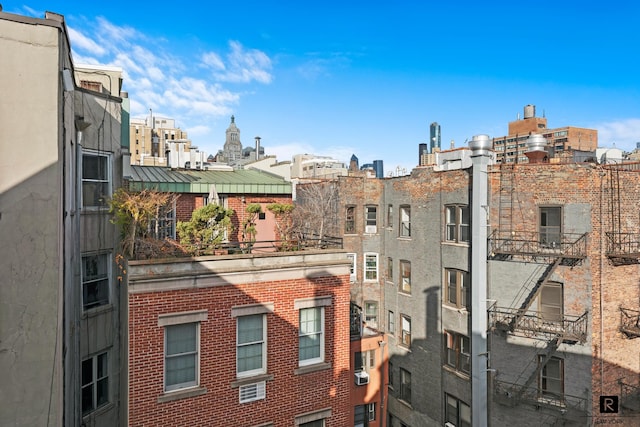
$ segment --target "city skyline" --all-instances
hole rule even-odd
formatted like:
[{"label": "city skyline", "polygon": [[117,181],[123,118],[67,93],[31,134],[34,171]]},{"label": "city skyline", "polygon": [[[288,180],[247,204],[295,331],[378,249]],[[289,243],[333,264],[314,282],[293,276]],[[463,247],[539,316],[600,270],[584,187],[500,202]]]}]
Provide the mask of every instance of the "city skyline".
[{"label": "city skyline", "polygon": [[471,3],[423,5],[364,2],[309,4],[302,9],[295,3],[229,2],[195,8],[179,7],[162,1],[144,5],[115,1],[107,8],[98,5],[39,0],[20,5],[5,5],[4,11],[42,18],[46,10],[64,15],[70,35],[74,63],[119,66],[125,71],[123,89],[129,93],[133,118],[146,117],[151,109],[155,115],[174,119],[198,148],[214,155],[223,146],[231,115],[235,115],[243,146],[253,146],[254,136],[261,136],[266,155],[276,155],[281,162],[301,153],[331,156],[347,163],[353,153],[364,163],[383,159],[386,174],[399,168],[409,170],[418,164],[418,143],[429,143],[429,124],[439,122],[442,132],[442,148],[460,147],[475,134],[487,134],[491,137],[507,135],[507,123],[521,117],[524,105],[535,104],[538,116],[547,116],[549,128],[572,126],[598,129],[600,146],[633,150],[640,139],[640,100],[633,55],[629,55],[638,38],[632,26],[640,7],[630,2],[616,2],[605,9],[577,7],[571,2],[559,5],[548,2],[510,4],[508,9],[503,6]]}]

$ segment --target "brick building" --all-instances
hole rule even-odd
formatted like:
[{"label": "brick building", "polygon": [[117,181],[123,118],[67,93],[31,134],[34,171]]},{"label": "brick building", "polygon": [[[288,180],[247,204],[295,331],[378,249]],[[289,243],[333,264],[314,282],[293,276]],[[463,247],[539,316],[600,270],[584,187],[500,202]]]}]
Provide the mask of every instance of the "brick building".
[{"label": "brick building", "polygon": [[354,380],[349,364],[349,265],[342,250],[329,249],[299,252],[219,256],[169,260],[131,261],[128,267],[128,317],[129,371],[128,426],[152,425],[271,426],[341,427],[350,425],[352,414],[348,397]]},{"label": "brick building", "polygon": [[547,126],[547,117],[536,117],[535,105],[526,105],[524,109],[523,119],[519,118],[515,121],[509,122],[507,136],[493,137],[493,149],[498,163],[527,163],[528,159],[525,153],[527,149],[527,140],[529,135],[536,134],[541,135],[547,140],[549,157],[555,157],[566,151],[572,151],[591,152],[595,151],[598,145],[598,137],[597,130],[570,126],[550,129]]},{"label": "brick building", "polygon": [[[352,261],[351,301],[363,307],[365,321],[385,333],[389,353],[387,427],[440,425],[459,426],[478,425],[589,425],[603,422],[637,426],[640,415],[640,347],[636,341],[640,333],[640,291],[638,286],[640,171],[638,164],[598,165],[591,163],[565,163],[491,164],[494,153],[486,149],[487,169],[473,173],[475,153],[469,150],[455,150],[445,164],[415,168],[410,176],[379,180],[362,177],[341,177],[334,181],[338,194],[337,224],[344,233],[344,245]],[[488,316],[479,316],[488,324],[481,331],[472,320],[472,303]],[[618,401],[616,413],[601,413],[600,398]],[[486,201],[476,196],[483,186],[487,190]],[[486,403],[484,410],[474,410],[479,401]],[[472,272],[486,270],[486,280]],[[475,215],[483,211],[486,219]]]}]

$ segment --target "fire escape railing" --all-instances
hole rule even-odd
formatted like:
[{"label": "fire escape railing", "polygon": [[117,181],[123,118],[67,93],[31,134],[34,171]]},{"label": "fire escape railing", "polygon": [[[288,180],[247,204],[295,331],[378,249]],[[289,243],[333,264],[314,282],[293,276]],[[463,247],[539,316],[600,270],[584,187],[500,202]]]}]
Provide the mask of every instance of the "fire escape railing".
[{"label": "fire escape railing", "polygon": [[619,261],[620,263],[629,262],[640,262],[640,233],[606,232],[606,256],[610,258],[614,261]]},{"label": "fire escape railing", "polygon": [[554,393],[543,390],[537,387],[527,387],[523,389],[521,385],[498,380],[494,380],[494,389],[496,397],[500,404],[515,405],[521,403],[529,403],[539,408],[559,409],[563,414],[572,411],[583,413],[587,411],[588,405],[588,401],[586,398],[562,393],[563,394]]},{"label": "fire escape railing", "polygon": [[536,334],[541,334],[548,338],[558,337],[565,342],[585,342],[587,337],[588,315],[588,311],[579,316],[565,315],[559,320],[553,320],[545,319],[541,313],[533,311],[524,311],[514,308],[507,308],[492,306],[489,311],[489,327],[500,330],[519,333],[525,336],[532,336]]},{"label": "fire escape railing", "polygon": [[542,234],[537,232],[509,231],[494,230],[489,237],[489,257],[521,255],[536,257],[560,257],[574,259],[582,259],[586,257],[587,243],[586,233],[582,234],[572,233],[562,233],[557,236],[559,238],[548,241]]},{"label": "fire escape railing", "polygon": [[619,382],[621,389],[621,405],[626,409],[636,412],[640,412],[640,386],[628,384],[621,379],[617,382]]},{"label": "fire escape railing", "polygon": [[636,338],[640,337],[640,311],[626,308],[620,307],[621,314],[620,331],[622,332],[630,338]]}]

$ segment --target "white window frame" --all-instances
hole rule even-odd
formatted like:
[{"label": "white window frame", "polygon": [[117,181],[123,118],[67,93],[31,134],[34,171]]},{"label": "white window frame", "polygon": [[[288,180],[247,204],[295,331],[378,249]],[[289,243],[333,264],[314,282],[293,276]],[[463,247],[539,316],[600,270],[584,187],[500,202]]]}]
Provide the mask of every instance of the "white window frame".
[{"label": "white window frame", "polygon": [[[374,282],[378,280],[379,274],[379,264],[378,253],[366,252],[363,256],[364,261],[363,270],[364,275],[363,276],[364,281],[369,282]],[[368,266],[368,259],[372,257],[375,261],[374,269]],[[372,273],[376,276],[370,279],[368,273]]]},{"label": "white window frame", "polygon": [[[81,378],[81,395],[83,399],[84,397],[84,393],[87,388],[91,388],[91,403],[90,408],[84,408],[84,399],[82,401],[82,414],[84,416],[92,412],[109,403],[110,399],[109,394],[109,363],[108,350],[88,358],[82,361],[83,365],[87,362],[91,363],[91,376],[90,381],[86,382],[84,377]],[[106,400],[98,402],[98,393],[99,385],[106,380]],[[106,372],[99,376],[100,361],[104,357],[104,364]],[[84,373],[84,366],[81,368],[81,377]]]},{"label": "white window frame", "polygon": [[[469,206],[460,204],[445,205],[445,242],[469,244],[470,240],[470,224],[464,222],[464,214],[465,210],[470,221]],[[466,235],[466,239],[462,237]]]},{"label": "white window frame", "polygon": [[377,205],[365,205],[364,210],[365,234],[377,234]]},{"label": "white window frame", "polygon": [[[208,316],[207,310],[198,310],[196,311],[173,313],[160,315],[158,318],[158,326],[164,328],[163,351],[163,388],[165,392],[172,392],[185,389],[198,387],[200,382],[200,363],[201,345],[200,341],[201,329],[201,322],[206,321]],[[167,385],[167,332],[169,328],[186,324],[192,324],[196,327],[195,334],[195,350],[189,353],[194,354],[195,360],[195,368],[194,379],[186,382]],[[177,355],[172,355],[169,357],[177,357]]]},{"label": "white window frame", "polygon": [[[325,312],[324,307],[313,306],[299,309],[299,366],[306,366],[324,362],[325,344],[324,340],[325,332]],[[303,337],[317,336],[319,349],[319,356],[306,359],[302,359],[302,355],[300,351]],[[320,330],[307,331],[303,332],[301,326],[303,313],[310,310],[315,311],[320,317]]]},{"label": "white window frame", "polygon": [[[445,419],[446,423],[455,427],[471,426],[471,407],[463,401],[452,395],[445,393]],[[467,418],[466,419],[463,424],[463,418]],[[452,410],[456,413],[451,413]]]},{"label": "white window frame", "polygon": [[347,258],[351,260],[350,273],[350,282],[356,282],[357,278],[357,254],[355,253],[347,253]]},{"label": "white window frame", "polygon": [[409,348],[411,347],[411,333],[412,335],[411,326],[411,317],[405,314],[401,314],[400,316],[401,320],[401,340],[400,345]]},{"label": "white window frame", "polygon": [[411,207],[408,205],[401,205],[399,211],[399,236],[405,238],[411,237]]},{"label": "white window frame", "polygon": [[[111,154],[94,150],[82,149],[81,172],[82,189],[81,194],[81,205],[83,210],[99,210],[110,209],[107,202],[112,194],[112,175]],[[105,177],[89,178],[85,178],[84,173],[85,157],[93,157],[104,158],[106,165]],[[106,192],[103,196],[101,204],[85,204],[85,187],[90,185],[95,186],[106,185]]]},{"label": "white window frame", "polygon": [[[366,324],[374,329],[378,329],[379,305],[377,301],[370,300],[364,302],[364,316]],[[372,306],[375,310],[369,310]]]},{"label": "white window frame", "polygon": [[[93,254],[82,254],[81,270],[82,290],[81,288],[82,300],[82,306],[84,311],[88,311],[109,304],[111,300],[111,288],[112,274],[111,270],[112,260],[111,253],[97,253]],[[85,288],[91,286],[103,286],[102,283],[106,281],[106,297],[94,302],[88,303],[85,294]],[[100,272],[96,275],[91,277],[87,276],[86,265],[87,258],[94,258],[94,257],[98,258],[98,269],[100,269],[100,263],[103,263],[106,271]]]},{"label": "white window frame", "polygon": [[400,292],[407,294],[411,294],[411,262],[407,260],[400,260]]},{"label": "white window frame", "polygon": [[[267,351],[267,318],[266,314],[250,314],[252,315],[238,316],[236,319],[236,373],[238,378],[249,377],[266,373]],[[242,321],[254,316],[257,317],[259,316],[262,323],[262,335],[259,341],[246,342],[242,343],[240,341],[240,325]],[[256,346],[260,345],[261,359],[261,366],[258,368],[244,371],[240,371],[240,348],[251,346]]]}]

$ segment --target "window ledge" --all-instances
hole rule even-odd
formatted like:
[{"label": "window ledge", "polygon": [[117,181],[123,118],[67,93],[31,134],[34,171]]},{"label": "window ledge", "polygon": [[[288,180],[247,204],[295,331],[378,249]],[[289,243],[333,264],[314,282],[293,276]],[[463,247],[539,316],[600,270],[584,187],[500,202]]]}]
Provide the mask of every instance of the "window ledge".
[{"label": "window ledge", "polygon": [[301,375],[318,371],[329,369],[332,367],[331,363],[326,362],[322,362],[320,363],[304,366],[302,366],[294,370],[294,374],[297,375]]},{"label": "window ledge", "polygon": [[444,303],[443,302],[442,307],[447,309],[451,311],[455,311],[461,314],[470,314],[470,313],[466,308],[458,307],[451,305]]},{"label": "window ledge", "polygon": [[109,402],[82,416],[83,420],[90,420],[107,412],[113,409],[114,409],[115,405],[113,402]]},{"label": "window ledge", "polygon": [[275,378],[273,374],[261,374],[248,377],[239,378],[231,383],[231,388],[237,388],[246,385],[264,381],[271,381]]},{"label": "window ledge", "polygon": [[396,399],[402,404],[407,407],[411,409],[413,409],[412,405],[408,402],[400,398]]},{"label": "window ledge", "polygon": [[163,403],[178,400],[180,399],[194,397],[208,393],[206,387],[201,387],[197,386],[186,389],[182,389],[173,391],[166,392],[162,395],[158,397],[158,403]]},{"label": "window ledge", "polygon": [[448,365],[443,365],[443,369],[447,372],[448,372],[461,378],[468,381],[470,378],[470,374],[462,371],[460,371],[453,367]]},{"label": "window ledge", "polygon": [[456,246],[461,247],[467,248],[470,246],[469,242],[465,242],[449,241],[442,241],[441,243],[444,245]]}]

